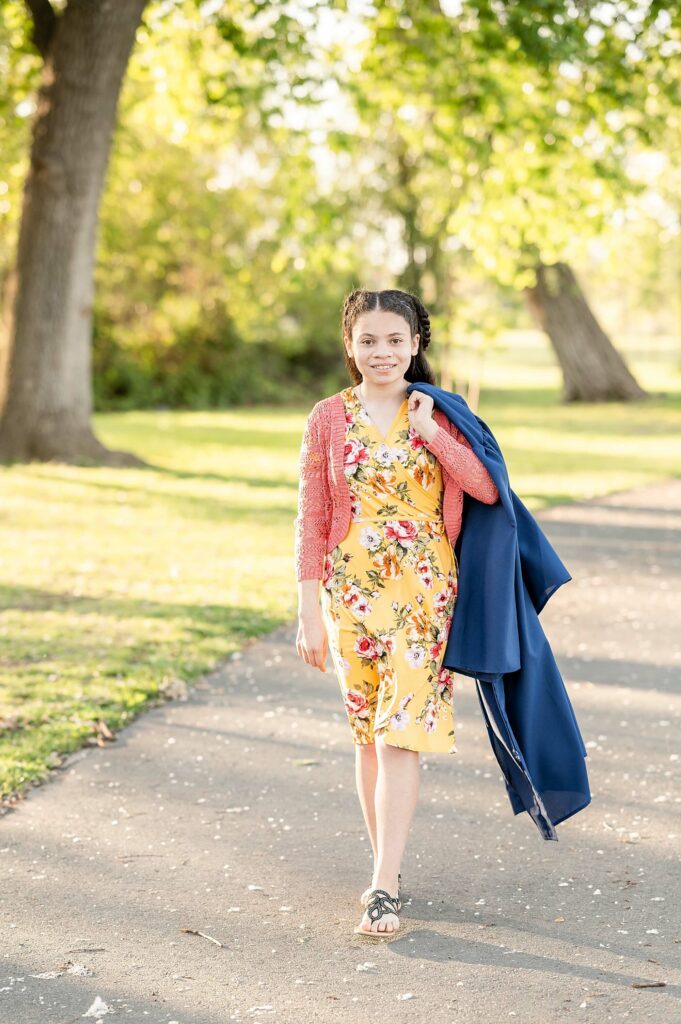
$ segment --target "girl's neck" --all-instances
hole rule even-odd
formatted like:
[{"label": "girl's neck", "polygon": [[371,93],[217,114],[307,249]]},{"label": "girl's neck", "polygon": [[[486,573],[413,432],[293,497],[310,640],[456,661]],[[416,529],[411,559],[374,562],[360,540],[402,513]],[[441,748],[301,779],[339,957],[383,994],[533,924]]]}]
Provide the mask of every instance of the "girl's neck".
[{"label": "girl's neck", "polygon": [[402,402],[407,397],[406,393],[407,381],[402,379],[385,385],[376,385],[364,380],[358,385],[355,386],[355,390],[358,394],[360,398],[364,398],[367,403],[377,405],[384,404],[388,406]]}]

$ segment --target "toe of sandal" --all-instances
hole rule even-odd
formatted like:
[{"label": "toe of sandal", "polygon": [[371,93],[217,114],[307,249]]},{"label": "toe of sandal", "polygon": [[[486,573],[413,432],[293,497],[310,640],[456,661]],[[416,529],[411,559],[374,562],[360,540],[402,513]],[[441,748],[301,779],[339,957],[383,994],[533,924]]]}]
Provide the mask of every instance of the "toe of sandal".
[{"label": "toe of sandal", "polygon": [[[394,914],[399,920],[399,913],[401,909],[401,902],[398,896],[393,896],[384,889],[372,889],[367,902],[366,913],[372,925],[388,914]],[[384,937],[395,933],[398,929],[399,925],[389,930],[371,930],[362,928],[361,924],[354,929],[354,933],[375,937]]]}]

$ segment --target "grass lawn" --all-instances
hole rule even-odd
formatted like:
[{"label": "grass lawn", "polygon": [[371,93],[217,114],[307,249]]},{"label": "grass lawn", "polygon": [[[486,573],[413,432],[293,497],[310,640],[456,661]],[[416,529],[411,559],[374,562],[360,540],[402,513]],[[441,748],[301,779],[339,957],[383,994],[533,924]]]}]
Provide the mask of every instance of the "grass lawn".
[{"label": "grass lawn", "polygon": [[[49,772],[61,755],[122,727],[181,680],[188,683],[236,650],[297,614],[297,591],[293,553],[293,521],[296,513],[298,452],[305,417],[315,399],[312,395],[307,409],[262,408],[209,413],[155,412],[97,415],[96,430],[106,444],[139,452],[154,468],[141,470],[85,468],[54,464],[0,468],[3,498],[0,512],[0,794],[6,801]],[[630,362],[643,386],[669,394],[649,403],[561,407],[558,378],[549,358],[521,361],[517,353],[496,356],[486,368],[484,398],[478,411],[494,431],[506,456],[512,487],[533,512],[545,506],[634,487],[681,472],[681,375],[671,362]]]}]

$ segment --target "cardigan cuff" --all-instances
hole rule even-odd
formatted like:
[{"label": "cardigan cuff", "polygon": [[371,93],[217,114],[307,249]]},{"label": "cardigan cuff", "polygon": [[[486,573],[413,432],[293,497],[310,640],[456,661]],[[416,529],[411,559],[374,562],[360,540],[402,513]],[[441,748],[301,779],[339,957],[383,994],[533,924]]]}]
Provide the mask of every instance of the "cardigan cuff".
[{"label": "cardigan cuff", "polygon": [[446,451],[450,441],[450,433],[439,424],[436,433],[431,441],[424,441],[424,445],[438,457],[445,451]]}]

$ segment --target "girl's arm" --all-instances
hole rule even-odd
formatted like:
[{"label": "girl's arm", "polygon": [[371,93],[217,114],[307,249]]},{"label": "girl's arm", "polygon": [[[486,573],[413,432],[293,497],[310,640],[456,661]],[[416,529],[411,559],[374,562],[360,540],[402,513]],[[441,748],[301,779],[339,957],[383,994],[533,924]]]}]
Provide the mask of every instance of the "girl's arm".
[{"label": "girl's arm", "polygon": [[453,435],[437,423],[437,430],[429,440],[425,440],[426,447],[435,454],[448,474],[454,478],[462,489],[478,500],[488,504],[494,504],[499,498],[498,489],[486,467],[474,453],[470,443],[463,433],[454,428]]},{"label": "girl's arm", "polygon": [[295,521],[295,553],[299,600],[296,648],[299,655],[306,663],[325,673],[328,648],[328,640],[320,605],[320,582],[322,578],[327,536],[326,510],[327,490],[324,462],[325,456],[321,438],[320,409],[316,405],[308,418],[301,446],[299,465],[300,475],[298,501],[298,515]]},{"label": "girl's arm", "polygon": [[316,578],[298,580],[298,615],[301,619],[320,610],[320,580]]},{"label": "girl's arm", "polygon": [[[298,581],[314,580],[318,582],[322,579],[327,537],[326,508],[326,478],[324,468],[324,451],[320,433],[320,418],[319,409],[316,405],[308,417],[302,440],[299,459],[298,515],[295,520],[295,560]],[[309,585],[303,589],[299,588],[299,599],[307,604],[314,588]]]}]

